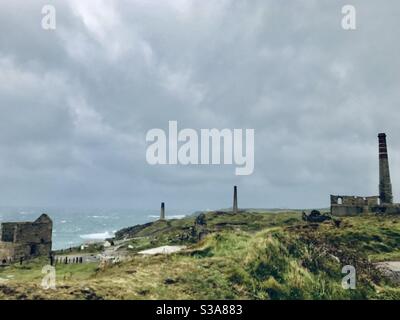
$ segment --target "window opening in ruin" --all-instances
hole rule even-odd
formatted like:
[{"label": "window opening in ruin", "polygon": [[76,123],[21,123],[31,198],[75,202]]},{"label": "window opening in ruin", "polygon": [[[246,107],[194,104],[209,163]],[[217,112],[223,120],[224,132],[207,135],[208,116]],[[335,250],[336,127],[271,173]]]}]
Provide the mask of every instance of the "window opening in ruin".
[{"label": "window opening in ruin", "polygon": [[37,249],[36,245],[31,245],[30,249],[30,253],[31,255],[35,255],[37,253]]}]

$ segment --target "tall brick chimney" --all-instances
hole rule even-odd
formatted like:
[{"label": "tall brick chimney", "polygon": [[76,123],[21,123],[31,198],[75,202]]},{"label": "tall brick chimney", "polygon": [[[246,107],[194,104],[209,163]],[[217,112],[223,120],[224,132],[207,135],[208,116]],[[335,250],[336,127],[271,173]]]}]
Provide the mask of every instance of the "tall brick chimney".
[{"label": "tall brick chimney", "polygon": [[165,204],[163,201],[161,204],[160,219],[161,220],[165,220]]},{"label": "tall brick chimney", "polygon": [[234,190],[233,205],[233,213],[237,213],[238,211],[238,207],[237,192],[237,186],[234,186]]},{"label": "tall brick chimney", "polygon": [[390,175],[388,157],[386,139],[386,133],[378,133],[379,147],[379,192],[380,200],[382,204],[392,204],[393,202],[392,189]]}]

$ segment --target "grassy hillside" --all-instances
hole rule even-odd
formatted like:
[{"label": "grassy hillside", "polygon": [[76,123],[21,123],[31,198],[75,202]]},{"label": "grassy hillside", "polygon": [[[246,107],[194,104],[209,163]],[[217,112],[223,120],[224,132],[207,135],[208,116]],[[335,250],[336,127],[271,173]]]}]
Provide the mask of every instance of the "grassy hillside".
[{"label": "grassy hillside", "polygon": [[[38,259],[21,266],[16,265],[0,269],[0,299],[46,299],[50,298],[71,299],[400,299],[400,290],[374,268],[373,262],[400,259],[400,217],[382,217],[368,216],[343,218],[339,227],[331,222],[312,224],[301,221],[300,214],[295,212],[279,213],[246,212],[234,214],[212,212],[205,216],[205,225],[196,226],[194,216],[179,220],[160,221],[140,227],[124,229],[116,235],[118,239],[127,239],[120,250],[127,250],[130,260],[110,265],[100,265],[96,263],[77,265],[57,265],[57,290],[43,290],[40,285],[42,277],[41,270],[47,261]],[[136,253],[141,250],[161,245],[178,243],[188,245],[188,250],[171,255],[141,256]],[[342,267],[349,264],[355,266],[357,274],[357,286],[355,290],[345,290],[341,287]],[[199,228],[209,234],[199,242],[196,237]]]}]

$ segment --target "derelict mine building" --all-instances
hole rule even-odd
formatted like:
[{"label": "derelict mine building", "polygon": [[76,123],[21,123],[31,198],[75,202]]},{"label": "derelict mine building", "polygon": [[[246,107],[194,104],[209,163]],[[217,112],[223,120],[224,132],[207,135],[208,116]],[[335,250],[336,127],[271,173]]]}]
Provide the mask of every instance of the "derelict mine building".
[{"label": "derelict mine building", "polygon": [[40,256],[50,256],[52,245],[52,221],[47,214],[42,214],[39,218],[32,222],[8,222],[0,224],[0,265],[5,265],[14,262],[28,259]]},{"label": "derelict mine building", "polygon": [[357,215],[370,212],[377,213],[400,214],[400,204],[394,204],[393,199],[388,157],[386,138],[386,134],[382,133],[378,134],[379,150],[379,196],[371,196],[367,197],[355,196],[330,195],[331,203],[331,213],[336,216]]}]

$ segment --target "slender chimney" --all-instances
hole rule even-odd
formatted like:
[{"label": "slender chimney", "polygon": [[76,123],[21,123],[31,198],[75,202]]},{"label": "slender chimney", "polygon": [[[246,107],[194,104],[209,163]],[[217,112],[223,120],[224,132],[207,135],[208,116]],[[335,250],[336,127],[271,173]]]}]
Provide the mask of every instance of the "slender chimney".
[{"label": "slender chimney", "polygon": [[234,190],[233,205],[233,213],[237,213],[238,212],[238,208],[237,193],[237,186],[234,186]]},{"label": "slender chimney", "polygon": [[163,202],[162,201],[161,205],[160,220],[165,220],[165,203]]},{"label": "slender chimney", "polygon": [[379,193],[381,204],[393,204],[392,188],[391,184],[389,166],[387,149],[386,138],[386,133],[378,133],[379,147]]}]

